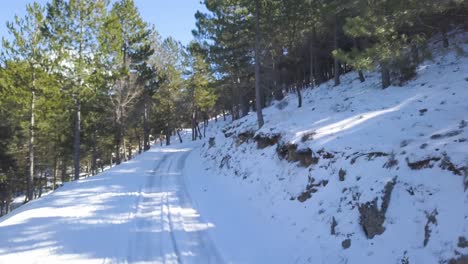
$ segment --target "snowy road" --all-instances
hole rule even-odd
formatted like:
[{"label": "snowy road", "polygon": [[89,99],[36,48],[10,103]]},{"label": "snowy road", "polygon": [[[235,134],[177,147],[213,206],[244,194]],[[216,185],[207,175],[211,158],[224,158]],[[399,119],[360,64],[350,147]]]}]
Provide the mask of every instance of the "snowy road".
[{"label": "snowy road", "polygon": [[182,173],[185,161],[191,149],[163,148],[154,148],[132,160],[95,177],[68,184],[51,194],[22,207],[6,217],[0,219],[0,263],[165,263],[223,263],[208,233],[215,225],[203,221],[193,206],[187,191]]},{"label": "snowy road", "polygon": [[148,175],[142,191],[141,199],[138,203],[138,209],[136,213],[136,231],[130,241],[128,263],[135,263],[153,261],[164,263],[223,263],[205,230],[214,226],[199,221],[199,216],[192,205],[181,174],[188,151],[166,153],[152,173]]}]

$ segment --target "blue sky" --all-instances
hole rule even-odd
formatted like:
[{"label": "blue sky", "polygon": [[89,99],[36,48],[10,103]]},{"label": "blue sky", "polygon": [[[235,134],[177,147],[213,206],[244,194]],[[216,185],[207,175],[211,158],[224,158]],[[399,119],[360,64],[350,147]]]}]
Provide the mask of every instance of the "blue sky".
[{"label": "blue sky", "polygon": [[[206,10],[199,0],[134,0],[144,20],[152,24],[156,25],[156,29],[162,37],[166,37],[171,36],[180,41],[185,45],[189,43],[192,38],[191,30],[195,28],[195,20],[194,15],[197,10],[207,11]],[[8,34],[5,23],[8,21],[12,21],[15,14],[22,16],[25,14],[25,4],[35,2],[32,0],[9,0],[7,1],[1,1],[0,14],[0,37],[7,36]],[[44,4],[49,0],[37,0],[35,1]]]}]

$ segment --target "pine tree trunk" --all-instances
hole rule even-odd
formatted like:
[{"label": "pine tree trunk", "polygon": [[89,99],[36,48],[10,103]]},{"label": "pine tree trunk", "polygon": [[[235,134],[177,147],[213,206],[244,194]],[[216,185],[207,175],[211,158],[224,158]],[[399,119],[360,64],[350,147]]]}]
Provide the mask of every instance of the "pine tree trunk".
[{"label": "pine tree trunk", "polygon": [[177,132],[176,130],[180,143],[184,143],[183,142],[182,138],[180,134],[180,129],[177,129]]},{"label": "pine tree trunk", "polygon": [[275,100],[279,101],[283,99],[284,97],[281,85],[279,85],[279,72],[277,68],[278,67],[276,62],[275,61],[274,57],[273,59],[273,70],[274,88],[274,96]]},{"label": "pine tree trunk", "polygon": [[[76,108],[74,139],[74,179],[77,180],[79,179],[80,169],[80,148],[81,140],[80,136],[81,126],[81,102],[78,94],[75,94],[76,98],[75,97],[76,103]],[[83,11],[84,10],[80,9],[79,16],[80,23],[79,43],[79,47],[78,51],[79,61],[78,71],[77,72],[79,79],[80,88],[83,88],[83,79],[81,74],[83,63],[83,53],[84,31],[84,16]]]},{"label": "pine tree trunk", "polygon": [[198,124],[197,123],[197,128],[200,141],[202,138],[202,134]]},{"label": "pine tree trunk", "polygon": [[121,107],[120,112],[120,117],[117,118],[117,127],[118,127],[117,131],[117,135],[116,156],[116,164],[121,164],[121,162],[126,161],[126,147],[124,135],[125,135],[123,120],[123,110]]},{"label": "pine tree trunk", "polygon": [[444,30],[442,30],[443,46],[444,48],[448,48],[449,46],[449,42],[446,31]]},{"label": "pine tree trunk", "polygon": [[[361,50],[361,48],[359,40],[355,38],[353,38],[353,43],[355,48],[359,51]],[[360,82],[364,82],[365,80],[365,78],[363,74],[362,70],[358,70],[358,74]]]},{"label": "pine tree trunk", "polygon": [[171,131],[170,127],[168,126],[167,125],[165,133],[166,139],[166,146],[169,146],[170,145]]},{"label": "pine tree trunk", "polygon": [[132,146],[130,138],[127,146],[128,151],[127,154],[127,160],[131,160],[132,158],[133,153],[132,152]]},{"label": "pine tree trunk", "polygon": [[116,165],[120,164],[121,162],[121,156],[120,152],[121,144],[121,136],[120,125],[117,125],[116,143],[115,146],[115,161]]},{"label": "pine tree trunk", "polygon": [[144,148],[144,143],[143,141],[143,145],[142,147],[142,142],[140,133],[139,133],[137,128],[135,128],[135,134],[138,145],[138,154],[141,154]]},{"label": "pine tree trunk", "polygon": [[36,101],[35,94],[35,72],[34,69],[32,75],[33,77],[31,91],[31,95],[30,116],[29,139],[29,172],[27,182],[27,197],[28,201],[34,200],[33,199],[33,191],[34,169],[34,152],[35,126],[35,99]]},{"label": "pine tree trunk", "polygon": [[296,90],[298,98],[298,108],[301,108],[302,106],[302,99],[301,88],[298,86],[296,86]]},{"label": "pine tree trunk", "polygon": [[323,78],[322,71],[323,66],[319,63],[319,57],[317,53],[317,47],[316,47],[318,40],[317,35],[316,28],[315,25],[312,29],[312,37],[313,45],[312,43],[313,53],[313,62],[312,60],[313,66],[313,70],[314,84],[317,85],[322,84],[324,80]]},{"label": "pine tree trunk", "polygon": [[61,163],[61,178],[62,186],[66,181],[66,172],[67,168],[66,166],[66,162],[65,158],[62,158]]},{"label": "pine tree trunk", "polygon": [[142,144],[140,135],[137,135],[138,145],[138,154],[141,154],[144,148]]},{"label": "pine tree trunk", "polygon": [[125,137],[125,133],[126,133],[125,129],[124,116],[125,116],[123,107],[122,106],[121,113],[121,120],[120,124],[121,128],[120,130],[121,132],[120,136],[121,138],[120,142],[122,143],[122,155],[121,160],[126,161],[128,160],[127,145],[127,143]]},{"label": "pine tree trunk", "polygon": [[143,148],[145,151],[150,149],[149,136],[148,116],[148,105],[146,97],[145,98],[144,106],[143,125],[143,130],[144,134],[143,136],[144,144],[143,142],[144,147]]},{"label": "pine tree trunk", "polygon": [[55,190],[56,188],[57,177],[58,169],[58,157],[57,152],[55,147],[54,165],[53,174],[53,185],[52,190]]},{"label": "pine tree trunk", "polygon": [[363,74],[362,70],[358,70],[358,74],[360,82],[365,82],[365,78]]},{"label": "pine tree trunk", "polygon": [[196,123],[196,110],[193,110],[192,115],[192,123],[191,121],[192,129],[192,141],[195,141],[197,136]]},{"label": "pine tree trunk", "polygon": [[43,183],[44,179],[43,170],[40,175],[40,177],[37,182],[38,182],[37,186],[39,190],[38,191],[38,198],[40,198],[42,194],[43,188]]},{"label": "pine tree trunk", "polygon": [[261,86],[260,73],[260,58],[259,54],[260,50],[260,27],[259,22],[260,10],[260,5],[259,0],[255,0],[256,9],[255,12],[255,84],[256,106],[258,125],[260,129],[264,123],[262,112],[262,108],[261,89],[260,84]]},{"label": "pine tree trunk", "polygon": [[75,130],[74,141],[74,179],[77,180],[79,179],[80,169],[80,140],[81,120],[81,101],[77,97],[76,102]]},{"label": "pine tree trunk", "polygon": [[390,73],[387,67],[382,64],[381,65],[381,72],[382,84],[382,88],[384,89],[390,86]]},{"label": "pine tree trunk", "polygon": [[[334,86],[336,86],[340,85],[340,63],[338,59],[334,55]],[[338,50],[339,46],[339,29],[338,16],[339,15],[335,14],[335,23],[334,42],[334,46],[335,50]]]},{"label": "pine tree trunk", "polygon": [[92,175],[96,175],[97,173],[97,134],[96,136],[97,132],[96,130],[93,131],[92,140],[92,162],[91,167]]},{"label": "pine tree trunk", "polygon": [[116,144],[115,147],[115,164],[118,165],[121,163],[120,154],[120,142]]},{"label": "pine tree trunk", "polygon": [[238,87],[233,77],[232,79],[234,84],[232,85],[231,86],[232,100],[231,111],[231,115],[232,121],[233,121],[239,118],[238,115],[239,112],[236,106],[236,100],[238,91]]},{"label": "pine tree trunk", "polygon": [[315,40],[316,39],[312,38],[309,51],[310,53],[310,66],[309,83],[312,88],[314,87],[315,83],[314,78],[315,80],[315,70],[314,66],[315,52],[314,50]]},{"label": "pine tree trunk", "polygon": [[242,117],[244,117],[248,115],[250,109],[249,98],[248,100],[247,96],[243,96],[240,100],[241,100],[241,107]]},{"label": "pine tree trunk", "polygon": [[124,160],[122,161],[127,161],[127,156],[126,141],[124,136],[123,135],[122,133],[122,140],[121,138],[122,145],[122,149],[121,147],[122,153],[121,161]]},{"label": "pine tree trunk", "polygon": [[237,77],[236,83],[237,97],[238,103],[237,101],[237,106],[236,111],[237,109],[237,114],[236,119],[242,118],[248,114],[248,105],[246,106],[245,100],[246,102],[246,98],[244,95],[242,84],[239,77]]},{"label": "pine tree trunk", "polygon": [[5,206],[5,214],[8,214],[10,211],[10,196],[8,196]]}]

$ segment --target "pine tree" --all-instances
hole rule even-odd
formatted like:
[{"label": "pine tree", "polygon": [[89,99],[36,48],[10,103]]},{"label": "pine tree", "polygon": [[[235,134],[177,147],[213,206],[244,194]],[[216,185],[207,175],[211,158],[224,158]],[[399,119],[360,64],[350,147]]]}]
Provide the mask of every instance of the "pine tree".
[{"label": "pine tree", "polygon": [[[337,56],[350,63],[357,69],[373,69],[378,65],[380,68],[382,79],[382,88],[388,87],[391,83],[391,76],[393,72],[403,81],[414,76],[416,65],[420,62],[418,56],[418,47],[424,46],[427,37],[437,32],[429,32],[425,29],[435,29],[437,26],[430,26],[423,21],[422,16],[431,16],[442,13],[451,8],[457,8],[456,4],[452,5],[447,3],[436,3],[432,1],[420,1],[412,0],[410,1],[359,1],[353,6],[355,10],[356,15],[348,19],[344,27],[345,32],[356,41],[365,40],[367,45],[363,47],[356,45],[352,52],[336,52]],[[445,30],[441,29],[443,35]]]},{"label": "pine tree", "polygon": [[[116,66],[113,70],[113,78],[114,80],[111,95],[111,99],[114,109],[114,117],[116,128],[115,142],[116,148],[117,164],[122,160],[121,153],[121,149],[125,153],[125,133],[126,119],[130,108],[137,100],[143,92],[143,86],[138,81],[138,73],[134,72],[152,55],[153,51],[148,40],[151,32],[146,22],[143,21],[133,1],[134,0],[122,0],[115,3],[106,22],[107,36],[105,36],[105,43],[109,44],[111,48],[109,50],[112,60],[112,64]],[[126,155],[124,154],[122,159],[126,160]]]},{"label": "pine tree", "polygon": [[4,61],[0,67],[0,165],[0,202],[6,204],[6,208],[0,208],[0,216],[8,212],[8,204],[10,203],[13,190],[27,190],[27,185],[24,184],[29,177],[28,172],[29,165],[25,157],[28,151],[27,144],[27,127],[22,126],[23,123],[29,124],[29,120],[24,119],[30,113],[29,108],[30,102],[28,80],[24,80],[24,74],[27,66],[24,62]]},{"label": "pine tree", "polygon": [[[190,66],[191,70],[187,85],[188,89],[188,100],[190,103],[192,134],[192,140],[195,140],[199,136],[203,136],[198,134],[198,118],[200,113],[205,117],[207,116],[207,112],[215,106],[217,97],[213,88],[212,87],[214,80],[211,71],[207,62],[206,53],[198,42],[191,42],[188,48],[190,60]],[[207,120],[204,120],[205,126]]]},{"label": "pine tree", "polygon": [[159,73],[160,82],[157,90],[153,97],[157,105],[154,109],[154,118],[158,119],[159,127],[162,135],[165,135],[166,141],[166,145],[170,145],[170,138],[172,131],[176,128],[177,114],[177,103],[181,98],[181,89],[184,83],[182,76],[184,69],[183,60],[184,62],[184,54],[182,45],[178,42],[171,38],[167,38],[163,42],[160,49],[155,53],[153,62],[156,69]]},{"label": "pine tree", "polygon": [[257,120],[259,128],[263,127],[264,122],[262,112],[262,94],[261,90],[260,60],[260,8],[260,4],[259,0],[255,0],[255,94],[256,104]]},{"label": "pine tree", "polygon": [[77,0],[61,1],[63,0],[55,0],[47,5],[47,26],[45,30],[49,39],[51,52],[55,59],[55,63],[57,70],[63,77],[63,89],[72,97],[75,102],[74,149],[74,180],[79,179],[80,172],[81,140],[81,115],[82,101],[86,94],[93,92],[89,84],[89,78],[94,69],[93,61],[94,57],[93,51],[97,49],[97,39],[98,31],[108,3],[104,0],[91,1]]},{"label": "pine tree", "polygon": [[26,84],[30,92],[29,115],[29,166],[27,182],[27,198],[30,202],[33,198],[34,160],[35,131],[36,107],[36,94],[38,89],[37,82],[37,77],[38,69],[45,66],[44,41],[43,35],[41,31],[44,25],[44,8],[38,4],[26,5],[27,15],[23,18],[15,17],[14,22],[7,23],[8,30],[13,36],[12,42],[3,38],[3,47],[9,60],[24,61],[26,65],[25,71],[31,75]]},{"label": "pine tree", "polygon": [[[208,47],[210,64],[215,65],[215,69],[224,79],[225,84],[229,84],[230,96],[232,100],[231,109],[233,120],[247,115],[249,110],[249,102],[254,96],[254,91],[248,88],[254,86],[254,73],[252,64],[254,47],[254,40],[255,34],[251,29],[253,28],[252,9],[247,8],[248,4],[251,7],[250,1],[241,1],[234,0],[230,1],[205,1],[207,9],[212,13],[210,15],[199,12],[195,15],[197,19],[197,29],[193,32],[196,37],[203,41],[202,45]],[[204,41],[207,39],[211,41]]]}]

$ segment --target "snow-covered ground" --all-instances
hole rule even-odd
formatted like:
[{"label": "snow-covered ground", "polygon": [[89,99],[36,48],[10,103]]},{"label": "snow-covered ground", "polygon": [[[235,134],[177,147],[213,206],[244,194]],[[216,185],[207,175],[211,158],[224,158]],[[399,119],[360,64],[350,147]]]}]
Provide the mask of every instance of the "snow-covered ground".
[{"label": "snow-covered ground", "polygon": [[[303,92],[304,105],[298,110],[296,94],[291,94],[285,99],[264,110],[266,124],[258,131],[255,112],[231,124],[215,136],[215,146],[195,150],[192,155],[203,157],[204,172],[197,178],[187,179],[192,187],[194,200],[199,201],[200,211],[207,219],[220,226],[215,240],[221,249],[229,248],[225,255],[252,263],[409,263],[446,263],[451,259],[468,254],[467,245],[458,241],[468,237],[468,98],[468,35],[453,40],[465,54],[451,50],[436,50],[433,60],[428,60],[418,68],[417,77],[402,87],[391,87],[382,91],[378,73],[368,73],[364,83],[360,83],[355,73],[350,73],[343,77],[341,86],[333,87],[331,82]],[[369,229],[378,227],[371,221],[378,217],[365,210],[366,203],[375,200],[377,212],[385,217],[379,234],[366,234],[361,223],[367,216]],[[239,223],[247,227],[250,237],[237,231],[225,231]],[[386,209],[382,208],[386,186],[390,189]],[[294,153],[286,152],[291,144],[295,144],[290,150],[308,154],[297,158]],[[270,139],[259,142],[270,146],[259,148],[255,136]],[[196,171],[195,159],[190,159],[187,170]],[[227,247],[232,239],[242,246],[234,249]],[[225,207],[229,208],[228,213],[220,214]]]},{"label": "snow-covered ground", "polygon": [[215,225],[203,221],[192,205],[181,175],[185,159],[191,149],[180,146],[175,148],[171,147],[155,148],[98,176],[67,184],[51,194],[26,204],[0,220],[0,263],[189,263],[222,263],[221,258],[207,233]]},{"label": "snow-covered ground", "polygon": [[[66,184],[53,193],[22,206],[7,216],[0,218],[0,263],[328,263],[402,263],[456,263],[449,260],[468,256],[468,220],[467,170],[468,166],[468,57],[459,55],[453,50],[438,50],[433,61],[427,61],[418,68],[418,76],[404,86],[381,90],[378,73],[367,73],[365,83],[360,83],[354,72],[342,77],[342,86],[333,87],[331,83],[303,91],[304,106],[298,109],[294,93],[264,110],[266,124],[258,131],[255,113],[232,123],[226,121],[210,122],[206,140],[189,142],[190,135],[184,132],[185,143],[178,144],[177,136],[172,139],[175,145],[164,147],[154,145],[151,150],[97,176]],[[467,35],[452,40],[468,53]]]}]

